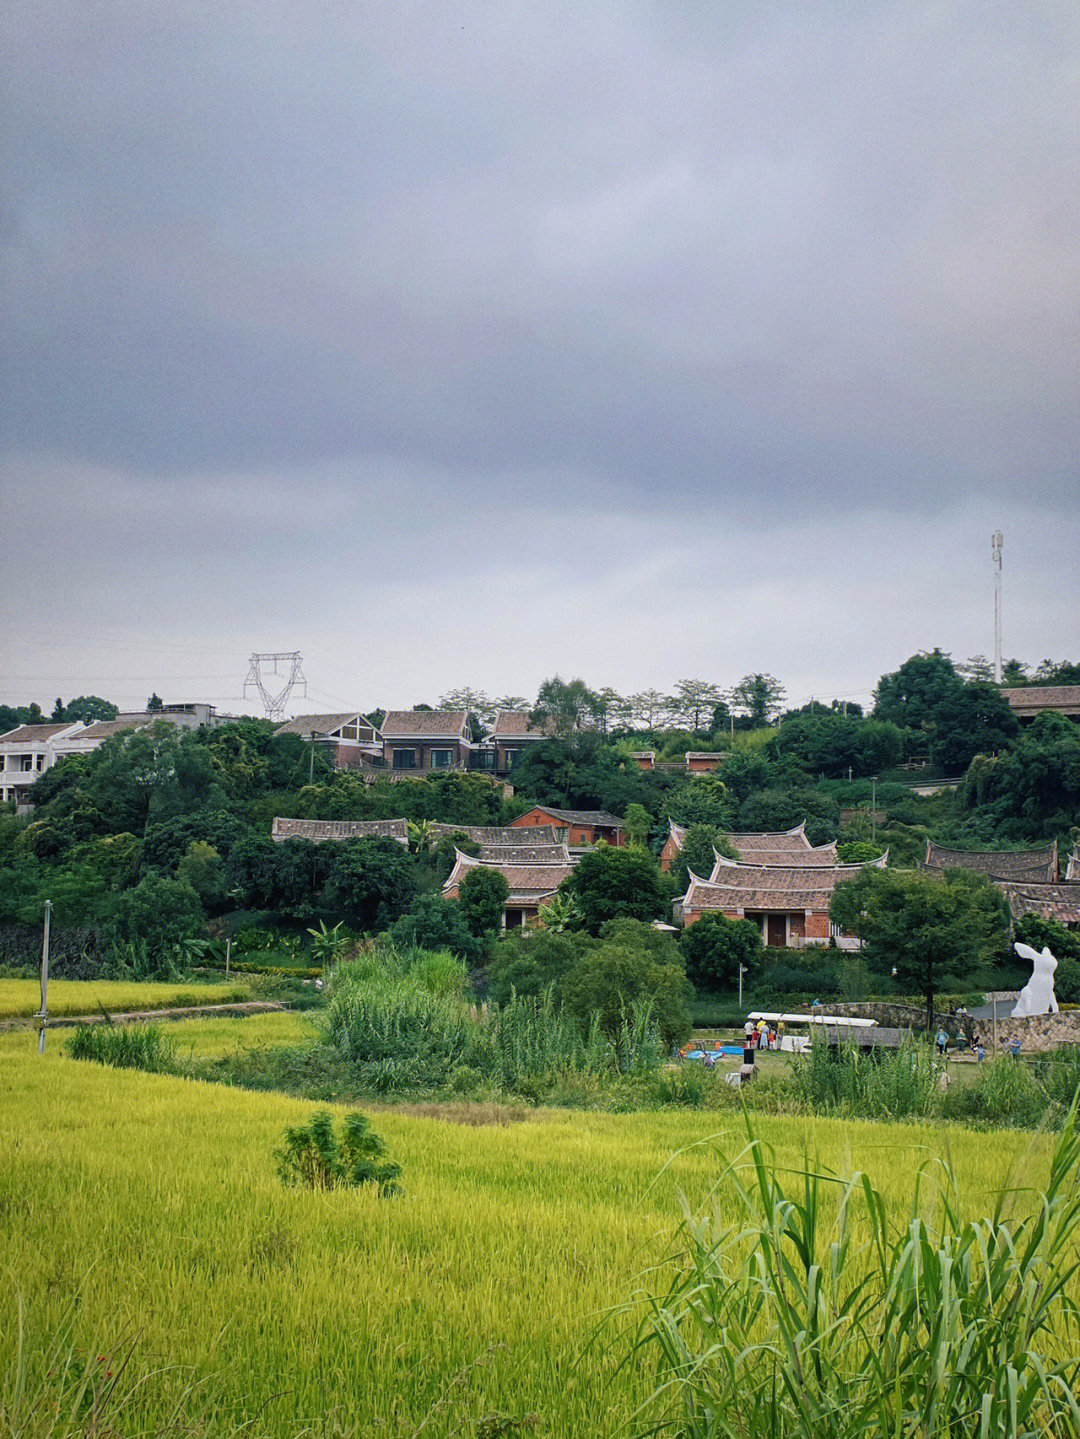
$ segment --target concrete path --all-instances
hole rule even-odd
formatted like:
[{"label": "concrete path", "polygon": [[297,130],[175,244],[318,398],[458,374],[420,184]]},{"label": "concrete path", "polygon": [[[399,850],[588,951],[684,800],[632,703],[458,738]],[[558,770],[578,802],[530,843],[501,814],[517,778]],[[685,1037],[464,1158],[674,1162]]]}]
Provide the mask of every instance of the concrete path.
[{"label": "concrete path", "polygon": [[[91,1014],[49,1016],[48,1029],[105,1022],[120,1024],[160,1020],[175,1021],[198,1017],[234,1017],[258,1013],[288,1010],[291,1006],[281,1001],[249,1001],[227,1004],[215,1004],[178,1008],[167,1008],[110,1013],[99,1012]],[[35,1026],[37,1022],[37,1016],[8,1017],[0,1022],[0,1032]]]}]

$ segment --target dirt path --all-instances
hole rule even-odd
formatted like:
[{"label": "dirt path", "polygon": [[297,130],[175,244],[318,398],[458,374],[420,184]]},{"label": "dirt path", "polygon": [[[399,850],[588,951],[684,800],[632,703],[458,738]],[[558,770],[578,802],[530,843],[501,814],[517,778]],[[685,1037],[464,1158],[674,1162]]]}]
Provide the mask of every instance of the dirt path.
[{"label": "dirt path", "polygon": [[[104,1022],[119,1024],[160,1020],[175,1021],[197,1017],[234,1017],[258,1013],[288,1010],[290,1006],[282,1001],[248,1001],[225,1004],[215,1004],[177,1008],[167,1008],[109,1013],[100,1012],[82,1015],[60,1015],[49,1018],[48,1029]],[[36,1016],[18,1016],[0,1020],[0,1032],[36,1025]]]}]

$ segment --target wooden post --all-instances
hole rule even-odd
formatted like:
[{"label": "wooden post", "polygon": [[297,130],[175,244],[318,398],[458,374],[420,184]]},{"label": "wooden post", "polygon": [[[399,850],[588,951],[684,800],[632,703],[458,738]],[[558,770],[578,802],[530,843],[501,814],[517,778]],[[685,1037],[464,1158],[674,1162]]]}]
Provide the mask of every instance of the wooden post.
[{"label": "wooden post", "polygon": [[231,945],[231,938],[227,938],[226,943],[226,954],[225,977],[228,981],[230,969]]},{"label": "wooden post", "polygon": [[48,1010],[47,1004],[51,917],[52,901],[46,899],[44,913],[43,946],[41,968],[41,1008],[38,1016],[40,1020],[39,1039],[39,1054],[44,1055]]}]

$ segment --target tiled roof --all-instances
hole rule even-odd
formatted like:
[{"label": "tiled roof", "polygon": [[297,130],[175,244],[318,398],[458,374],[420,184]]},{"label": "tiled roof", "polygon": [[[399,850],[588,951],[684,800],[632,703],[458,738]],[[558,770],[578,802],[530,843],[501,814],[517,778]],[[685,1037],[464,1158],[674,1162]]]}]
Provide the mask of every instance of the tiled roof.
[{"label": "tiled roof", "polygon": [[669,839],[673,844],[676,850],[681,850],[685,844],[687,832],[687,827],[678,825],[669,820]]},{"label": "tiled roof", "polygon": [[317,820],[274,817],[272,829],[272,839],[279,842],[292,838],[302,838],[317,843],[325,841],[341,841],[360,838],[390,838],[404,844],[408,844],[408,822],[404,819],[374,820]]},{"label": "tiled roof", "polygon": [[1075,882],[1080,881],[1080,849],[1077,849],[1069,856],[1065,878],[1068,882]]},{"label": "tiled roof", "polygon": [[43,743],[66,730],[73,728],[73,722],[67,721],[60,723],[45,723],[33,725],[21,725],[12,730],[0,735],[0,743],[9,744]]},{"label": "tiled roof", "polygon": [[1066,925],[1080,924],[1080,883],[1030,884],[994,881],[1007,898],[1014,921],[1028,914],[1034,914],[1046,919],[1055,919]]},{"label": "tiled roof", "polygon": [[687,751],[685,755],[686,760],[710,760],[723,761],[727,756],[727,752]]},{"label": "tiled roof", "polygon": [[[500,846],[482,846],[480,858],[482,864],[501,867],[508,865],[572,865],[573,861],[565,843],[551,844],[524,844]],[[519,829],[518,834],[528,833]]]},{"label": "tiled roof", "polygon": [[[809,869],[823,869],[836,867],[839,863],[835,841],[821,847],[795,852],[761,850],[738,861],[732,860],[714,851],[715,861],[711,879],[719,879],[728,868],[750,865],[757,867],[770,867]],[[882,865],[885,861],[879,860],[871,863]]]},{"label": "tiled roof", "polygon": [[[565,879],[573,873],[573,866],[569,864],[497,864],[482,866],[492,868],[503,874],[509,886],[508,903],[535,900],[553,893]],[[456,888],[467,872],[482,865],[483,861],[458,853],[454,868],[443,887],[444,893]]]},{"label": "tiled roof", "polygon": [[456,825],[442,822],[429,822],[429,831],[440,837],[465,834],[484,847],[529,844],[552,845],[561,843],[560,834],[553,826],[539,826],[528,828],[524,835],[521,827]]},{"label": "tiled roof", "polygon": [[303,715],[297,716],[276,728],[276,734],[295,734],[306,738],[313,734],[324,736],[332,733],[347,724],[357,724],[377,729],[369,719],[357,711],[344,713]]},{"label": "tiled roof", "polygon": [[465,711],[388,711],[380,728],[384,738],[391,739],[401,737],[428,737],[458,739],[466,728],[467,717]]},{"label": "tiled roof", "polygon": [[858,864],[819,868],[799,866],[760,866],[739,864],[720,869],[717,880],[705,880],[691,873],[688,888],[681,902],[684,911],[716,910],[721,911],[749,910],[774,912],[792,910],[827,911],[832,892],[838,882],[858,876],[866,866]]},{"label": "tiled roof", "polygon": [[1051,883],[1057,878],[1057,848],[1056,843],[1028,850],[978,852],[943,848],[928,840],[924,864],[926,868],[939,871],[951,868],[961,868],[973,870],[1001,880],[1020,883]]},{"label": "tiled roof", "polygon": [[489,738],[493,739],[512,738],[525,738],[539,740],[550,737],[555,731],[550,722],[537,726],[533,725],[528,712],[518,711],[500,710]]},{"label": "tiled roof", "polygon": [[[608,812],[600,811],[575,811],[559,809],[546,805],[536,805],[529,813],[541,813],[551,815],[566,824],[571,824],[623,828],[623,821]],[[520,819],[514,823],[520,825]]]},{"label": "tiled roof", "polygon": [[151,713],[146,715],[94,722],[82,730],[66,737],[67,739],[80,742],[85,740],[100,741],[117,734],[143,728],[154,722],[154,717]]},{"label": "tiled roof", "polygon": [[1032,714],[1049,709],[1067,713],[1080,713],[1080,685],[1065,686],[1027,686],[1001,689],[1001,693],[1013,711],[1019,714]]},{"label": "tiled roof", "polygon": [[796,853],[810,849],[811,845],[805,834],[805,821],[793,829],[781,832],[730,832],[727,837],[735,848],[745,857],[759,851]]}]

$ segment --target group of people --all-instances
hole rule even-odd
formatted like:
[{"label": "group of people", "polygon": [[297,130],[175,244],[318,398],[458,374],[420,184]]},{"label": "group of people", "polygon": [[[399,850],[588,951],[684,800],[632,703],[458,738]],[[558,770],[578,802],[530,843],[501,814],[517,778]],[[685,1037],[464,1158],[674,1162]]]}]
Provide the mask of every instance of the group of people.
[{"label": "group of people", "polygon": [[780,1048],[780,1043],[784,1028],[784,1021],[780,1020],[775,1025],[762,1018],[756,1023],[748,1019],[744,1026],[744,1050],[775,1050]]},{"label": "group of people", "polygon": [[[980,1064],[986,1057],[985,1043],[977,1032],[973,1032],[970,1038],[970,1051]],[[935,1039],[939,1055],[947,1058],[950,1040],[947,1031],[942,1027],[937,1032]],[[1017,1037],[1010,1041],[1005,1041],[1003,1047],[1015,1059],[1019,1059],[1021,1054],[1021,1040]],[[956,1047],[959,1053],[966,1049],[969,1043],[965,1034],[961,1031],[956,1038]]]}]

